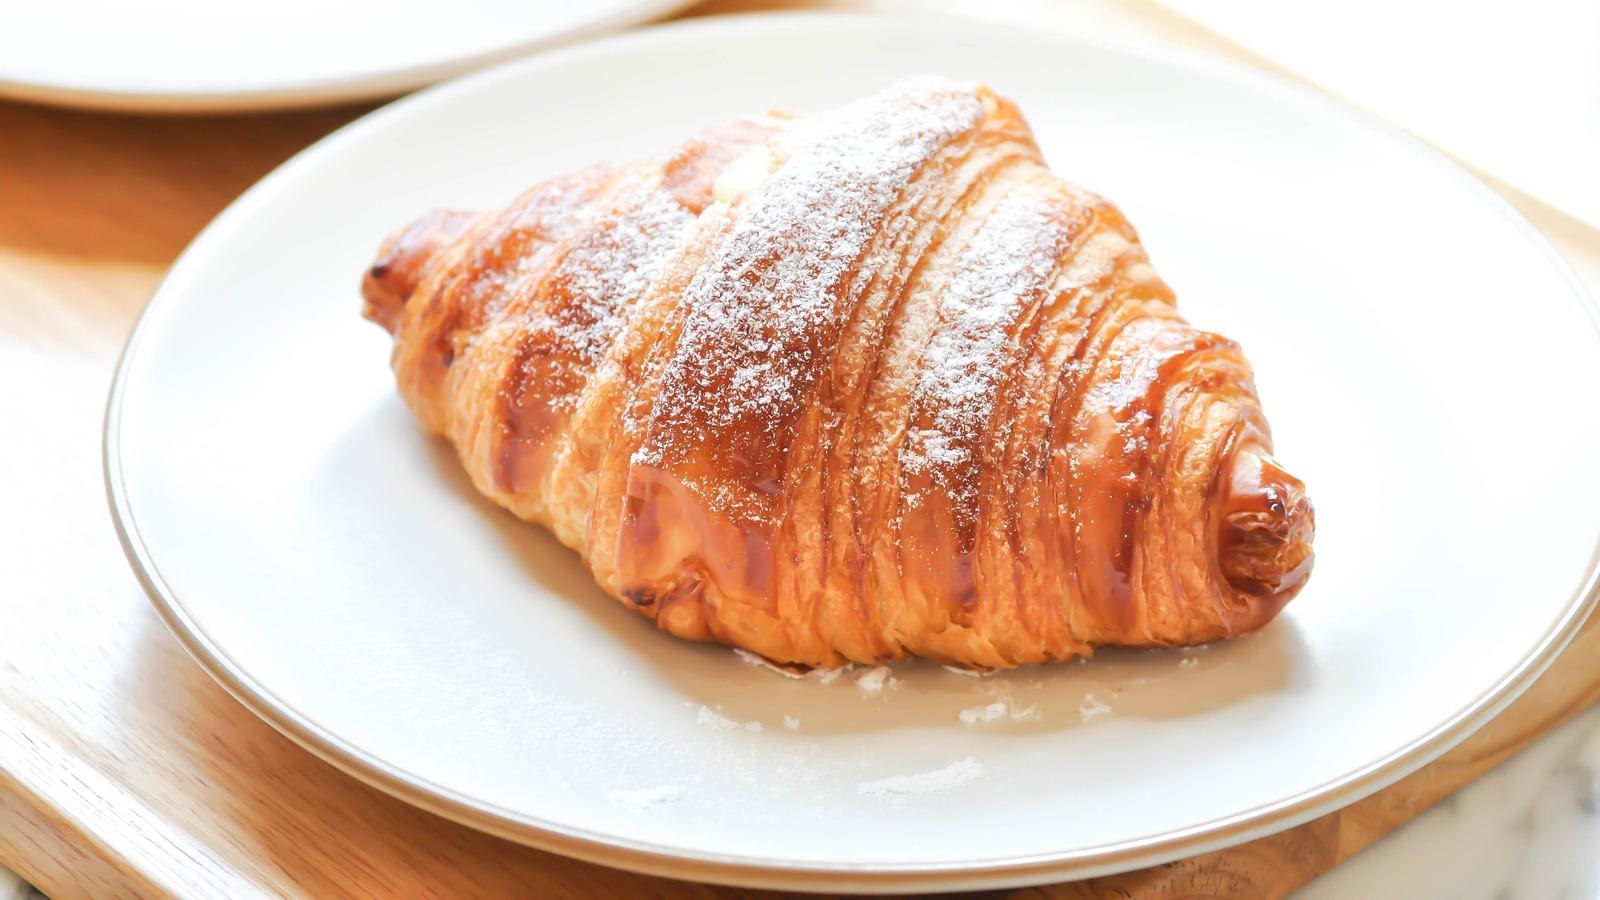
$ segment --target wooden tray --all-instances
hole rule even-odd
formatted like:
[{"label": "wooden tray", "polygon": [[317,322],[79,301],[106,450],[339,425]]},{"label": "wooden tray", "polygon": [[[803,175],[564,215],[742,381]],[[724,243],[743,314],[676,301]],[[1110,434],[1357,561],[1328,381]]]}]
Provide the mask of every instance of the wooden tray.
[{"label": "wooden tray", "polygon": [[[363,111],[359,108],[268,116],[164,119],[82,114],[0,103],[0,384],[0,552],[5,580],[0,596],[0,859],[55,897],[172,894],[207,897],[298,896],[759,896],[749,892],[637,876],[545,854],[470,831],[390,799],[323,764],[256,719],[207,677],[168,634],[127,569],[108,518],[100,478],[100,430],[105,394],[120,344],[164,271],[191,237],[232,198],[285,157]],[[1600,697],[1600,627],[1591,623],[1541,680],[1501,717],[1435,764],[1361,803],[1285,833],[1223,852],[1116,877],[1016,892],[1014,896],[1281,896],[1351,855]],[[1149,36],[1239,57],[1238,53],[1149,4],[1095,0],[1074,6],[985,3],[985,12],[1028,13],[1059,24]],[[1504,191],[1579,269],[1592,291],[1600,287],[1600,233],[1511,191]]]}]

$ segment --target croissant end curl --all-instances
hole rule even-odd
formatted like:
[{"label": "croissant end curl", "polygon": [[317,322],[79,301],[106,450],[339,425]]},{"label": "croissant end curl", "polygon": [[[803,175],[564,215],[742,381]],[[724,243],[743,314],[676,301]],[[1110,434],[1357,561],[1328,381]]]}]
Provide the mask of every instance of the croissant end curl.
[{"label": "croissant end curl", "polygon": [[583,557],[602,587],[676,636],[732,644],[779,662],[823,666],[921,656],[960,666],[997,668],[1090,654],[1096,645],[1189,646],[1262,628],[1302,587],[1312,566],[1313,513],[1301,483],[1277,464],[1248,364],[1236,343],[1186,324],[1117,207],[1050,174],[1017,108],[983,87],[916,78],[822,116],[774,112],[710,129],[662,158],[590,169],[536,186],[503,211],[431,213],[389,239],[363,282],[366,315],[392,332],[398,389],[427,430],[449,438],[478,489],[523,519],[545,525]]}]

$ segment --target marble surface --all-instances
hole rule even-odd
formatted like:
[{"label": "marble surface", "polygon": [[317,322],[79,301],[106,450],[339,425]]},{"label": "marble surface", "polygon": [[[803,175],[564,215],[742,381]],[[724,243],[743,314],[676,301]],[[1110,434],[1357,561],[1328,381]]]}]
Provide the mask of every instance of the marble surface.
[{"label": "marble surface", "polygon": [[[1531,747],[1296,894],[1296,900],[1342,900],[1358,896],[1367,900],[1539,900],[1600,898],[1600,708],[1596,706],[1535,743]],[[41,896],[0,866],[0,900],[28,900]]]},{"label": "marble surface", "polygon": [[36,900],[42,896],[35,891],[25,882],[4,866],[0,864],[0,900]]},{"label": "marble surface", "polygon": [[1299,892],[1295,900],[1450,898],[1454,900],[1546,900],[1600,897],[1600,706],[1582,714]]}]

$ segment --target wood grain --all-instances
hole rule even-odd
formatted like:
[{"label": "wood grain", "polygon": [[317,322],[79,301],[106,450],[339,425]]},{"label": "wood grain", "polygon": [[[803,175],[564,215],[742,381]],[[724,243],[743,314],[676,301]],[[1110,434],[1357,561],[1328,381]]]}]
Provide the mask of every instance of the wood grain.
[{"label": "wood grain", "polygon": [[[108,518],[100,478],[100,420],[115,358],[133,321],[168,266],[203,225],[244,188],[300,148],[365,110],[353,108],[295,114],[187,119],[95,115],[0,103],[0,442],[0,555],[6,577],[0,598],[0,859],[57,898],[125,896],[630,896],[674,898],[779,896],[633,875],[552,856],[470,831],[381,795],[313,758],[246,711],[197,667],[165,630],[127,569]],[[1477,735],[1425,770],[1339,813],[1243,847],[1108,879],[993,894],[1016,897],[1280,896],[1351,855],[1597,699],[1600,628],[1591,625],[1528,694]],[[1147,3],[1043,4],[993,0],[980,12],[1161,40],[1237,57],[1238,51]],[[1600,233],[1499,186],[1578,268],[1592,290],[1600,289]],[[704,13],[778,4],[718,3]],[[897,7],[905,4],[832,2],[812,5]]]}]

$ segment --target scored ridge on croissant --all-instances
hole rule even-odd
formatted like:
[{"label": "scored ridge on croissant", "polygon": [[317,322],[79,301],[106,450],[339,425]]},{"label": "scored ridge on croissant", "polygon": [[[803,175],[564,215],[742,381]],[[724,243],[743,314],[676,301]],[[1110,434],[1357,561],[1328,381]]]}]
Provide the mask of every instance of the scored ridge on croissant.
[{"label": "scored ridge on croissant", "polygon": [[1262,627],[1297,593],[1310,573],[1313,514],[1301,483],[1277,464],[1247,362],[1234,342],[1187,325],[1116,206],[1049,173],[1017,108],[985,88],[919,77],[819,117],[777,110],[707,130],[664,157],[590,169],[537,185],[501,211],[435,211],[388,239],[362,285],[366,315],[392,332],[398,389],[427,430],[449,438],[479,491],[578,550],[603,588],[681,638],[721,641],[784,663],[824,666],[916,656],[991,669],[1090,654],[1096,645],[1193,646]]}]

